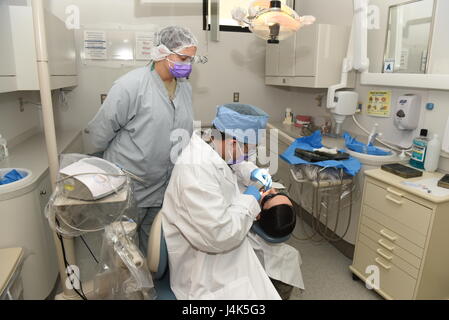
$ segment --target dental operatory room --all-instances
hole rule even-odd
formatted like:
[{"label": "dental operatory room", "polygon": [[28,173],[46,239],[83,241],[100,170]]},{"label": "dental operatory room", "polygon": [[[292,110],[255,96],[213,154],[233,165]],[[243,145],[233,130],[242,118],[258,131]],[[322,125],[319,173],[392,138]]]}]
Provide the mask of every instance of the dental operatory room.
[{"label": "dental operatory room", "polygon": [[195,305],[166,311],[182,316],[267,315],[271,300],[324,301],[449,300],[449,0],[0,0],[0,300],[81,301],[85,300],[180,301],[257,301],[243,306],[240,302],[221,310]]}]

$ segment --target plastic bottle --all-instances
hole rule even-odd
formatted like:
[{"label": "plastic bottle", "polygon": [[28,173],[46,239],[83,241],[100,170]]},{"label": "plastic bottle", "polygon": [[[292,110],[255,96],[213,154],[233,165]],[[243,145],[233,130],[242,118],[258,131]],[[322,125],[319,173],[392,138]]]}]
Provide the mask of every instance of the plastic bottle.
[{"label": "plastic bottle", "polygon": [[285,119],[283,123],[286,124],[292,124],[293,122],[293,114],[291,109],[289,108],[287,108],[285,114]]},{"label": "plastic bottle", "polygon": [[426,157],[428,144],[429,140],[427,137],[428,133],[428,130],[424,129],[422,131],[421,129],[420,137],[414,139],[413,144],[412,155],[410,161],[410,165],[418,169],[424,170],[424,166]]},{"label": "plastic bottle", "polygon": [[1,134],[0,137],[0,162],[6,159],[9,155],[7,147],[7,143],[6,139],[3,138]]},{"label": "plastic bottle", "polygon": [[428,144],[427,149],[427,153],[425,161],[425,170],[429,172],[435,172],[438,168],[441,152],[441,142],[438,134],[434,134],[433,138]]}]

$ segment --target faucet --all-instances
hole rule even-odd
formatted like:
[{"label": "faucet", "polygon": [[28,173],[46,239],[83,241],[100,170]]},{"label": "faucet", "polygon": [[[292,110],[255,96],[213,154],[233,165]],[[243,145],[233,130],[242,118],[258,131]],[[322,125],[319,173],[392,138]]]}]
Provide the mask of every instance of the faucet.
[{"label": "faucet", "polygon": [[368,146],[374,145],[375,142],[378,137],[381,136],[381,133],[378,132],[378,128],[379,124],[376,123],[373,128],[370,135],[369,136],[368,140],[367,145]]}]

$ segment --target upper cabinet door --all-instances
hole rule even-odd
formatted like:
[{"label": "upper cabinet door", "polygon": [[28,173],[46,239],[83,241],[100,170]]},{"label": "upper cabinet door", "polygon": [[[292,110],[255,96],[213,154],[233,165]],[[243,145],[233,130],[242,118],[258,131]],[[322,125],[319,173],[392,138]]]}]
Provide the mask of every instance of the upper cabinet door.
[{"label": "upper cabinet door", "polygon": [[16,74],[14,56],[14,50],[11,31],[9,13],[8,6],[0,5],[0,61],[0,76],[15,76]]},{"label": "upper cabinet door", "polygon": [[291,77],[295,76],[295,51],[296,37],[294,36],[282,41],[281,41],[279,45],[280,49],[279,74],[280,76]]},{"label": "upper cabinet door", "polygon": [[318,34],[319,26],[320,25],[316,24],[311,26],[301,28],[296,35],[296,50],[294,50],[296,55],[295,58],[296,62],[295,71],[295,76],[310,77],[316,76],[317,62],[317,56],[318,52],[317,48],[318,44]]},{"label": "upper cabinet door", "polygon": [[71,76],[77,74],[76,61],[76,54],[74,30],[67,29],[65,23],[57,17],[47,11],[45,12],[46,24],[47,44],[48,48],[50,73],[53,76]]},{"label": "upper cabinet door", "polygon": [[280,53],[280,45],[278,44],[267,44],[266,49],[266,75],[269,76],[279,76]]}]

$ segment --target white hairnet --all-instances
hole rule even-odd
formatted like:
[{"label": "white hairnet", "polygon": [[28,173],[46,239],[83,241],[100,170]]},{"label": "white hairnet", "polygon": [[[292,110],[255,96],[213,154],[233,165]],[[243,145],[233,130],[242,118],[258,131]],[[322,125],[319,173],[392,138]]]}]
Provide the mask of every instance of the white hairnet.
[{"label": "white hairnet", "polygon": [[151,52],[151,59],[155,61],[159,61],[164,59],[168,56],[174,53],[178,53],[186,48],[193,47],[198,47],[198,42],[196,38],[191,31],[183,27],[177,26],[171,26],[165,28],[161,30],[155,34],[154,42],[154,46]]}]

